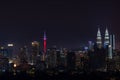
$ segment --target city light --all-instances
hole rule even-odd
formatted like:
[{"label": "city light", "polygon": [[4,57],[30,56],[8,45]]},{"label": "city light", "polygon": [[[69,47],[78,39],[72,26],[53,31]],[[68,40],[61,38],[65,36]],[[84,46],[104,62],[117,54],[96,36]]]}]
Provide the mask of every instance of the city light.
[{"label": "city light", "polygon": [[110,48],[113,46],[109,45],[109,49]]},{"label": "city light", "polygon": [[11,44],[8,44],[8,47],[13,47],[15,45]]},{"label": "city light", "polygon": [[32,44],[32,46],[39,46],[39,42],[37,41],[33,41]]},{"label": "city light", "polygon": [[13,65],[15,69],[17,66],[16,64]]},{"label": "city light", "polygon": [[[56,45],[49,48],[47,48],[46,33],[44,32],[42,44],[40,47],[40,41],[34,41],[30,44],[31,46],[31,48],[27,47],[28,45],[21,47],[18,53],[19,54],[14,54],[17,56],[12,56],[14,55],[12,47],[15,45],[11,44],[7,44],[8,47],[3,46],[0,50],[0,69],[4,70],[4,72],[8,70],[9,71],[13,72],[14,76],[18,75],[17,74],[17,73],[24,72],[28,74],[35,75],[35,73],[39,72],[40,73],[45,71],[46,74],[55,75],[59,75],[59,73],[63,73],[69,71],[71,75],[78,74],[79,74],[79,71],[85,72],[83,71],[89,72],[91,69],[91,72],[94,71],[108,72],[110,68],[114,72],[117,66],[118,72],[120,69],[120,64],[116,63],[118,61],[119,63],[119,60],[112,60],[117,58],[114,58],[120,56],[118,55],[113,56],[113,54],[117,53],[118,52],[113,51],[113,47],[115,44],[112,37],[108,38],[104,35],[104,37],[100,34],[100,29],[99,29],[97,34],[98,34],[96,39],[96,44],[93,44],[93,41],[90,41],[86,44],[88,45],[81,46],[81,47],[77,49],[59,48],[58,49]],[[104,43],[107,43],[107,47],[103,47]],[[103,38],[104,38],[104,42],[103,43]],[[108,34],[107,37],[109,36]],[[110,38],[110,42],[109,40]],[[109,60],[106,60],[107,59]],[[114,63],[111,63],[112,62]],[[111,64],[108,64],[109,63]]]},{"label": "city light", "polygon": [[36,1],[34,0],[16,0],[14,1],[10,0],[4,1],[1,0],[0,11],[0,80],[120,80],[120,0],[76,0],[78,1],[72,0],[59,0]]},{"label": "city light", "polygon": [[4,47],[1,47],[1,49],[4,49]]},{"label": "city light", "polygon": [[9,64],[13,63],[13,60],[9,60]]}]

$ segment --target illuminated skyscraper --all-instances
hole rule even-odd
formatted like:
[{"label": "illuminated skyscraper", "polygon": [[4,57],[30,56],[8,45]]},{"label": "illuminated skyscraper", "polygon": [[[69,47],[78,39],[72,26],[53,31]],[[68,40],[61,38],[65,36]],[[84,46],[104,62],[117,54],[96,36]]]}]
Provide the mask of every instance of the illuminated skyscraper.
[{"label": "illuminated skyscraper", "polygon": [[13,54],[14,50],[14,45],[12,44],[8,44],[7,46],[9,57],[10,58],[16,57],[15,56],[15,54]]},{"label": "illuminated skyscraper", "polygon": [[109,50],[109,54],[108,55],[109,59],[112,59],[113,54],[113,50],[112,47],[113,49],[112,41],[113,43],[112,39],[112,35],[110,35],[110,41]]},{"label": "illuminated skyscraper", "polygon": [[113,52],[115,49],[115,35],[110,35],[110,41],[109,50],[109,54],[108,55],[111,60],[113,56]]},{"label": "illuminated skyscraper", "polygon": [[39,55],[39,45],[40,47],[39,42],[35,41],[33,42],[32,43],[32,47],[33,55],[35,56]]},{"label": "illuminated skyscraper", "polygon": [[42,59],[44,62],[45,58],[47,46],[46,39],[46,32],[44,32],[43,42],[44,40],[43,44],[43,48],[44,46],[43,51],[43,59]]},{"label": "illuminated skyscraper", "polygon": [[114,51],[116,47],[114,46],[116,46],[115,43],[115,35],[113,35],[113,49]]},{"label": "illuminated skyscraper", "polygon": [[46,55],[46,46],[47,48],[46,39],[46,32],[44,32],[44,55]]},{"label": "illuminated skyscraper", "polygon": [[104,40],[104,46],[110,45],[109,44],[109,36],[108,29],[106,28]]},{"label": "illuminated skyscraper", "polygon": [[102,41],[100,29],[98,27],[97,38],[97,42],[96,42],[98,46],[98,47],[102,46]]},{"label": "illuminated skyscraper", "polygon": [[35,41],[33,42],[32,43],[32,62],[35,63],[36,58],[39,54],[40,50],[39,48],[40,46],[39,42]]}]

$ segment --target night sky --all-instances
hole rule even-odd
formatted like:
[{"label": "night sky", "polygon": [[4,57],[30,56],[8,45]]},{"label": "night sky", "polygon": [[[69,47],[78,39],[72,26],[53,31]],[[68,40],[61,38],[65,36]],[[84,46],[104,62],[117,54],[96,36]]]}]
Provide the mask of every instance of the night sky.
[{"label": "night sky", "polygon": [[[57,45],[58,47],[62,47],[77,48],[85,44],[90,40],[95,41],[96,39],[97,28],[100,27],[103,35],[106,27],[108,28],[110,33],[114,33],[116,35],[117,39],[120,39],[120,28],[119,30],[120,24],[120,7],[119,2],[118,2],[114,0],[113,1],[109,0],[84,0],[77,2],[54,1],[36,2],[30,0],[29,1],[23,2],[16,1],[14,2],[0,2],[0,42],[1,44],[6,43],[13,42],[17,45],[20,45],[31,44],[32,41],[37,40],[35,41],[40,41],[42,46],[42,42],[43,32],[46,31],[47,35],[47,42],[49,47],[53,45]],[[119,40],[116,41],[119,42]]]}]

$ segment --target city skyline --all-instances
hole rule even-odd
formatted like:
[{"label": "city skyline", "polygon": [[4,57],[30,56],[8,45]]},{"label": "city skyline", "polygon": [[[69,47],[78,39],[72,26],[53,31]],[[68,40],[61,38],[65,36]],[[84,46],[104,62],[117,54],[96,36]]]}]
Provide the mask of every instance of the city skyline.
[{"label": "city skyline", "polygon": [[64,1],[53,1],[47,0],[41,1],[29,0],[30,1],[23,0],[25,1],[18,0],[12,1],[0,1],[0,79],[11,80],[17,79],[20,80],[27,80],[25,79],[32,80],[71,80],[90,80],[88,79],[94,80],[98,79],[99,80],[119,80],[120,78],[119,73],[120,75],[120,16],[120,1],[112,0],[94,0]]},{"label": "city skyline", "polygon": [[[96,34],[96,38],[95,39],[97,40],[93,41],[89,40],[84,43],[80,43],[78,48],[77,46],[74,47],[69,47],[71,46],[67,47],[66,47],[62,45],[60,46],[55,44],[50,46],[49,44],[51,44],[47,42],[47,38],[48,39],[46,35],[46,31],[44,31],[43,36],[39,39],[42,39],[40,41],[34,40],[34,42],[38,42],[40,45],[41,51],[42,49],[44,53],[47,49],[48,47],[48,49],[54,47],[59,48],[57,49],[63,48],[74,49],[72,50],[76,49],[80,49],[78,50],[85,49],[85,47],[88,48],[90,43],[93,44],[99,44],[99,40],[100,41],[100,45],[103,47],[105,47],[105,45],[109,45],[110,39],[108,38],[112,35],[114,36],[114,41],[115,45],[114,43],[115,46],[113,46],[117,48],[115,49],[119,49],[117,44],[117,47],[116,44],[116,38],[114,34],[110,34],[109,35],[109,31],[107,27],[105,27],[107,28],[103,31],[101,28],[98,27],[98,32]],[[1,43],[0,47],[6,47],[4,48],[9,47],[9,45],[17,49],[21,49],[19,48],[26,46],[29,48],[33,45],[33,42],[26,42],[26,44],[22,43],[20,46],[18,42],[18,44],[14,42],[4,42],[2,43]],[[102,33],[101,34],[101,29],[102,31],[103,32],[105,33]],[[70,46],[72,44],[71,42]]]},{"label": "city skyline", "polygon": [[26,45],[27,42],[31,43],[33,40],[39,41],[42,43],[43,32],[46,31],[47,37],[47,42],[49,46],[56,45],[66,47],[78,47],[85,44],[90,40],[92,41],[96,41],[96,36],[97,28],[100,27],[102,32],[103,33],[106,27],[108,28],[109,32],[112,32],[112,34],[115,34],[118,41],[116,42],[119,42],[119,25],[120,27],[119,20],[120,16],[119,5],[116,1],[101,1],[103,0],[97,1],[93,0],[91,1],[85,0],[87,1],[74,2],[56,1],[36,2],[32,1],[26,2],[18,2],[20,1],[12,2],[1,2],[1,8],[0,16],[1,14],[0,23],[0,28],[1,26],[0,32],[1,40],[0,38],[0,43],[5,43],[14,42],[17,44],[21,45]]}]

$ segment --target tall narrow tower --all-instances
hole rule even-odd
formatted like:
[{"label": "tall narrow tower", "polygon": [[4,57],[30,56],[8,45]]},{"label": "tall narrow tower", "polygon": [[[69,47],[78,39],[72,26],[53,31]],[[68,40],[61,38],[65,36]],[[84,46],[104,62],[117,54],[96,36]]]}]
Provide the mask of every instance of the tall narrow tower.
[{"label": "tall narrow tower", "polygon": [[47,48],[46,37],[46,32],[44,32],[44,39],[43,37],[44,43],[44,55],[46,55],[46,48],[47,50],[46,46]]},{"label": "tall narrow tower", "polygon": [[116,46],[115,43],[115,35],[113,33],[113,49],[114,51],[116,47],[114,46]]},{"label": "tall narrow tower", "polygon": [[109,45],[110,41],[109,43],[109,36],[108,29],[106,28],[104,40],[104,46],[105,46]]},{"label": "tall narrow tower", "polygon": [[108,55],[110,59],[112,59],[115,48],[115,35],[110,35],[110,41],[109,50],[109,54]]},{"label": "tall narrow tower", "polygon": [[98,46],[102,46],[102,41],[100,29],[98,27],[97,38],[97,42],[96,42]]},{"label": "tall narrow tower", "polygon": [[112,59],[113,55],[113,44],[112,35],[110,35],[110,40],[109,51],[108,58],[111,59]]}]

